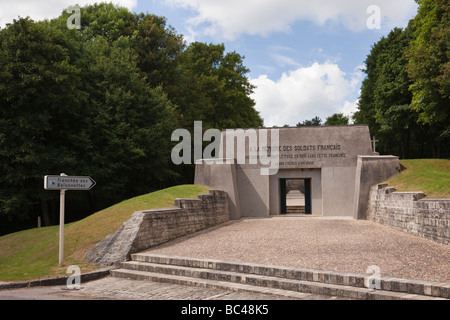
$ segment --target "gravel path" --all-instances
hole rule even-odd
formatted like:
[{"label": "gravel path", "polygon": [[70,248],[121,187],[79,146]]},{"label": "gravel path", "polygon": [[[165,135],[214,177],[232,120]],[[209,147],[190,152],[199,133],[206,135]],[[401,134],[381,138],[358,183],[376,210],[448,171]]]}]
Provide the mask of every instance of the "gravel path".
[{"label": "gravel path", "polygon": [[375,265],[380,268],[382,277],[392,277],[408,279],[434,281],[450,283],[450,246],[392,229],[370,221],[359,221],[342,218],[275,217],[267,219],[244,219],[225,223],[220,226],[203,231],[151,249],[146,251],[159,254],[255,263],[364,274],[369,266]]}]

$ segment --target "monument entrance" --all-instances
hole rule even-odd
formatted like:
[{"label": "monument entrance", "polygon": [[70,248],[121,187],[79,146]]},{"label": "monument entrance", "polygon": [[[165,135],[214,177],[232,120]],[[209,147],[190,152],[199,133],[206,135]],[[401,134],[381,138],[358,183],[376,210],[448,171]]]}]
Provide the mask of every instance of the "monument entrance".
[{"label": "monument entrance", "polygon": [[311,179],[280,179],[280,214],[312,214],[311,201]]},{"label": "monument entrance", "polygon": [[313,127],[242,129],[223,130],[219,147],[219,157],[215,159],[199,159],[196,163],[195,183],[226,191],[228,195],[231,219],[239,219],[243,217],[269,217],[294,213],[318,216],[344,216],[362,220],[365,216],[370,186],[383,181],[400,171],[399,158],[392,156],[380,156],[374,153],[368,126],[319,126]]}]

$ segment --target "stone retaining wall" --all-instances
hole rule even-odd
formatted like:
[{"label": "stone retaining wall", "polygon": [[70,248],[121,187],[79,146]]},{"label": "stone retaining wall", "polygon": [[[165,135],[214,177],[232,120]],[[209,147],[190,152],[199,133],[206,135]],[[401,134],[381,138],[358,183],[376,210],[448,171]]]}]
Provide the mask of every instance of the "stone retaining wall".
[{"label": "stone retaining wall", "polygon": [[448,245],[450,244],[450,199],[423,199],[426,195],[422,192],[395,192],[395,188],[386,186],[388,184],[380,184],[371,187],[367,213],[367,219],[375,221],[382,224]]},{"label": "stone retaining wall", "polygon": [[173,208],[169,208],[140,211],[133,213],[132,217],[123,224],[115,233],[108,236],[102,240],[92,249],[86,255],[87,260],[97,265],[104,266],[115,266],[129,258],[131,254],[144,250],[175,239],[228,221],[230,218],[227,193],[223,191],[211,190],[209,194],[200,194],[197,199],[176,199]]}]

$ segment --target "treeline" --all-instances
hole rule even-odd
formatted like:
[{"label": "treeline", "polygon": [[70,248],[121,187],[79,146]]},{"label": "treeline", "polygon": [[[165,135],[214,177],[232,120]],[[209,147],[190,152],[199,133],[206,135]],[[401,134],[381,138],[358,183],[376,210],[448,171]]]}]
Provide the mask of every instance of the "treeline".
[{"label": "treeline", "polygon": [[254,108],[255,102],[249,97],[253,89],[246,76],[249,70],[243,65],[243,57],[235,52],[226,53],[224,44],[185,43],[183,36],[167,25],[166,18],[148,14],[135,14],[124,8],[104,3],[81,7],[81,30],[69,29],[66,23],[72,13],[65,12],[55,20],[35,22],[28,18],[19,18],[0,30],[0,222],[3,226],[0,234],[17,229],[19,224],[35,227],[38,215],[42,217],[43,225],[58,224],[59,192],[43,191],[43,177],[48,174],[91,175],[98,184],[91,192],[72,192],[68,194],[66,207],[67,221],[77,220],[124,199],[173,185],[193,182],[193,167],[176,167],[171,163],[170,154],[175,142],[171,142],[171,133],[178,128],[193,129],[194,120],[203,120],[203,128],[261,127],[264,122]]},{"label": "treeline", "polygon": [[362,86],[358,112],[354,115],[355,124],[368,124],[372,135],[380,140],[377,149],[384,154],[394,154],[404,158],[450,158],[450,2],[446,0],[420,0],[418,13],[405,29],[396,28],[374,45],[365,62],[365,72],[367,76]]}]

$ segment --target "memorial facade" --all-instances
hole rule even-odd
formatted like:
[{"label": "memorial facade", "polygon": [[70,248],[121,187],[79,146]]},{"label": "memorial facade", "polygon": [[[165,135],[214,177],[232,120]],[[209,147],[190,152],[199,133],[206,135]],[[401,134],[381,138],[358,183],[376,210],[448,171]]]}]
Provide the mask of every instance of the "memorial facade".
[{"label": "memorial facade", "polygon": [[219,156],[215,159],[203,159],[196,162],[195,183],[226,191],[229,197],[230,215],[233,220],[243,217],[266,217],[293,214],[309,214],[313,216],[347,216],[364,220],[370,186],[383,181],[394,175],[400,171],[399,158],[392,156],[380,156],[374,153],[368,126],[321,126],[291,128],[226,130],[222,132]]}]

